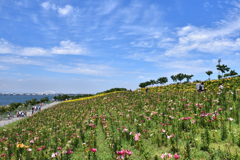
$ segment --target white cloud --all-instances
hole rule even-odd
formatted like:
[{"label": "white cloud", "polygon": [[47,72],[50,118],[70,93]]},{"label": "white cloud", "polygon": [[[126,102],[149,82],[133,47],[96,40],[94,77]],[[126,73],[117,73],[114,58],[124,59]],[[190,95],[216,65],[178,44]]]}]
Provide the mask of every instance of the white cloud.
[{"label": "white cloud", "polygon": [[58,8],[58,13],[63,16],[65,16],[69,14],[73,11],[73,7],[69,5],[67,5],[63,8],[58,7],[60,8]]},{"label": "white cloud", "polygon": [[4,70],[8,69],[8,67],[1,65],[0,66],[0,70]]},{"label": "white cloud", "polygon": [[153,46],[153,42],[151,41],[141,41],[139,42],[131,42],[132,45],[136,47],[144,47],[151,48]]},{"label": "white cloud", "polygon": [[51,7],[50,3],[48,2],[44,2],[40,5],[45,9],[50,9]]},{"label": "white cloud", "polygon": [[80,55],[85,55],[87,53],[86,48],[81,47],[80,45],[75,43],[68,40],[69,41],[61,41],[60,43],[60,47],[53,47],[51,51],[51,53],[56,54],[65,54]]},{"label": "white cloud", "polygon": [[51,49],[46,49],[38,47],[26,47],[16,46],[7,41],[3,39],[0,39],[0,54],[13,54],[23,56],[49,56],[53,54],[62,54],[81,55],[86,55],[87,53],[87,49],[81,46],[80,44],[76,44],[75,42],[67,41],[62,41],[60,42],[60,46],[56,46]]},{"label": "white cloud", "polygon": [[98,14],[102,15],[105,14],[109,14],[110,13],[117,7],[118,3],[116,0],[106,0],[104,1],[100,1],[103,3],[101,3],[99,8],[96,10],[98,10]]},{"label": "white cloud", "polygon": [[21,52],[21,55],[26,56],[46,56],[47,54],[47,50],[43,49],[44,48],[30,47],[25,47],[27,48],[23,48]]},{"label": "white cloud", "polygon": [[238,55],[239,57],[240,53],[236,53],[237,57]]},{"label": "white cloud", "polygon": [[44,66],[45,64],[45,63],[39,60],[28,59],[19,57],[5,56],[4,56],[0,58],[0,62],[1,62],[9,64],[14,64],[27,65],[31,65]]},{"label": "white cloud", "polygon": [[75,66],[69,66],[60,64],[55,66],[49,67],[46,68],[46,70],[55,72],[66,73],[82,74],[85,75],[102,76],[108,76],[106,77],[112,76],[116,73],[115,72],[113,68],[104,65],[88,64],[84,63],[80,63]]},{"label": "white cloud", "polygon": [[64,7],[60,7],[54,4],[52,4],[48,2],[44,2],[40,5],[46,10],[48,10],[53,9],[51,10],[56,11],[58,12],[60,16],[66,16],[71,14],[74,10],[74,9],[71,5],[67,5]]},{"label": "white cloud", "polygon": [[202,5],[206,8],[213,7],[213,5],[212,5],[208,2],[206,2]]},{"label": "white cloud", "polygon": [[3,53],[1,54],[12,53],[15,48],[12,44],[2,38],[0,40],[0,54]]}]

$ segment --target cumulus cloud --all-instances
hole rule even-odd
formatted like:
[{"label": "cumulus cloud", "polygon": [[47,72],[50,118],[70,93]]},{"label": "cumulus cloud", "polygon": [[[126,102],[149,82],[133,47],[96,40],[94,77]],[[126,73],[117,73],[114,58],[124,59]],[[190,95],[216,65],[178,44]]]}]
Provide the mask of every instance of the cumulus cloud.
[{"label": "cumulus cloud", "polygon": [[48,2],[44,2],[40,5],[44,8],[42,9],[48,10],[53,9],[51,10],[56,11],[58,12],[60,16],[66,16],[70,14],[71,14],[71,13],[74,9],[71,5],[67,5],[63,7],[60,7],[54,4],[52,4]]},{"label": "cumulus cloud", "polygon": [[63,8],[58,7],[60,8],[58,8],[58,13],[63,16],[65,16],[69,14],[73,11],[73,7],[69,5],[67,5]]}]

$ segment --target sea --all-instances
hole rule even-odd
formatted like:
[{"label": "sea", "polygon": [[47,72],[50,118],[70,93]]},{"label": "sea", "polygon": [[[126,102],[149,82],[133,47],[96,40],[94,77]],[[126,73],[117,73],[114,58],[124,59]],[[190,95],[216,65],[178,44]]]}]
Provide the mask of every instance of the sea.
[{"label": "sea", "polygon": [[39,100],[42,98],[48,97],[50,101],[52,100],[55,95],[0,95],[0,106],[3,105],[10,105],[8,104],[15,102],[15,103],[22,102],[20,103],[25,103],[25,101],[34,99],[35,97],[38,101]]}]

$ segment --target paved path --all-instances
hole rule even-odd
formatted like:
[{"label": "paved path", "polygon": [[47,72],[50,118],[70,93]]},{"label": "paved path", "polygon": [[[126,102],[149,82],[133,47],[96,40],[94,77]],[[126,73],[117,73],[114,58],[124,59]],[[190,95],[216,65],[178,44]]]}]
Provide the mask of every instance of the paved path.
[{"label": "paved path", "polygon": [[[27,117],[31,115],[32,115],[32,110],[28,111],[27,112],[27,116],[23,117],[16,117],[16,115],[14,115],[14,117],[9,120],[8,118],[5,118],[0,121],[0,127],[2,127],[6,125],[19,120]],[[62,102],[54,102],[49,104],[48,104],[41,107],[41,111],[42,110],[46,109],[50,107],[58,104]],[[40,112],[39,110],[38,112]]]}]

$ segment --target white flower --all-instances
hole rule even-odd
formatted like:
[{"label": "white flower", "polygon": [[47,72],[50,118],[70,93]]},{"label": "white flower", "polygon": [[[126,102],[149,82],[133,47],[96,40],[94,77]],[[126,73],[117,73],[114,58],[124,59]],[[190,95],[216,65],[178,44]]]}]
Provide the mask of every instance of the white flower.
[{"label": "white flower", "polygon": [[53,153],[51,157],[51,158],[55,158],[57,156]]}]

